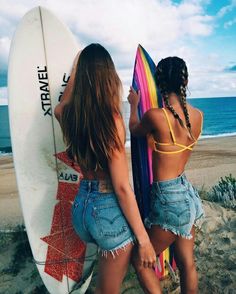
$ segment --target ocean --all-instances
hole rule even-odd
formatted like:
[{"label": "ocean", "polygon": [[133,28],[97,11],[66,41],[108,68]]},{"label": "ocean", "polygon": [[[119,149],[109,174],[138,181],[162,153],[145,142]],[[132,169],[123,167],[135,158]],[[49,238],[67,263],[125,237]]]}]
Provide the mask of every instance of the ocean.
[{"label": "ocean", "polygon": [[[236,135],[236,97],[222,97],[218,98],[201,98],[189,99],[188,102],[192,105],[198,108],[204,112],[204,119],[203,132],[201,137],[202,139],[206,138]],[[8,110],[8,105],[0,105],[0,155],[2,156],[8,154],[12,152],[11,145]],[[123,115],[125,120],[127,137],[127,145],[129,145],[130,135],[128,129],[129,110],[129,106],[128,102],[123,102]]]}]

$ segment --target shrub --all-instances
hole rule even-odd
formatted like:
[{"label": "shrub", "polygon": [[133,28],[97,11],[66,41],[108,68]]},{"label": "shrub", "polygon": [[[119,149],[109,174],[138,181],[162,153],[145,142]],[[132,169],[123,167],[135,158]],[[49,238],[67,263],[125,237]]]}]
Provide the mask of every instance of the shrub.
[{"label": "shrub", "polygon": [[211,190],[207,193],[207,199],[210,201],[217,202],[227,208],[236,209],[236,179],[230,174],[229,176],[221,177],[219,182],[217,185],[213,186]]}]

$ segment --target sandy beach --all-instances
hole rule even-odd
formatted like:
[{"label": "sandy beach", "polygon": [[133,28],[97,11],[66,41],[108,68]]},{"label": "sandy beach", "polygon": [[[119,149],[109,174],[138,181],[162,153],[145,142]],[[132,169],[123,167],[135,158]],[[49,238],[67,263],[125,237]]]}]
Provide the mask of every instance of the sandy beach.
[{"label": "sandy beach", "polygon": [[[220,177],[231,174],[236,178],[236,136],[232,137],[213,138],[200,140],[193,153],[192,153],[190,161],[186,168],[186,174],[190,181],[199,189],[203,188],[208,189],[214,185],[219,181]],[[22,215],[20,205],[12,156],[4,156],[0,158],[0,229],[11,226],[14,226],[23,223]],[[127,155],[129,160],[130,180],[132,183],[132,177],[130,159],[130,149],[127,147]]]},{"label": "sandy beach", "polygon": [[[236,285],[236,251],[236,222],[235,211],[221,207],[217,204],[206,201],[203,201],[206,217],[202,223],[201,229],[197,234],[195,245],[195,252],[199,276],[199,293],[235,293]],[[236,137],[223,137],[200,140],[193,153],[190,161],[186,169],[187,176],[191,181],[199,190],[203,189],[208,190],[219,181],[219,178],[230,174],[236,179]],[[12,156],[2,156],[0,159],[0,228],[1,234],[24,223],[21,211]],[[3,286],[4,292],[0,293],[15,293],[23,288],[17,288],[16,282],[8,276],[8,279],[2,272],[0,275],[0,290]],[[0,271],[4,270],[4,264],[9,258],[9,252],[5,249],[5,255],[0,257]],[[177,284],[165,293],[179,293],[179,288]],[[13,286],[16,291],[10,292],[7,290],[9,285]],[[140,289],[133,292],[128,291],[125,293],[143,293]],[[128,158],[130,159],[130,150],[127,149]],[[34,293],[26,291],[23,293]],[[26,278],[25,283],[29,282]],[[41,284],[39,279],[37,283]],[[8,284],[6,283],[7,278]]]}]

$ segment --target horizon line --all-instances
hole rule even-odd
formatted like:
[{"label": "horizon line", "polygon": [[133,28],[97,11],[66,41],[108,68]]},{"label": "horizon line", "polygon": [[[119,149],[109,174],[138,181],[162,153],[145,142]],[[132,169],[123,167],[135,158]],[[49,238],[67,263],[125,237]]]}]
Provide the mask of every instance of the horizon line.
[{"label": "horizon line", "polygon": [[[222,98],[236,98],[236,94],[235,96],[217,96],[211,97],[213,96],[209,97],[211,96],[205,97],[187,97],[187,100],[200,99],[212,99],[217,98],[215,99]],[[7,106],[10,104],[6,103],[3,103],[2,105],[1,101],[1,97],[0,100],[0,106]],[[3,100],[7,99],[7,102],[8,102],[8,99],[7,98],[2,98],[2,100]],[[122,100],[122,102],[129,102],[126,100]]]}]

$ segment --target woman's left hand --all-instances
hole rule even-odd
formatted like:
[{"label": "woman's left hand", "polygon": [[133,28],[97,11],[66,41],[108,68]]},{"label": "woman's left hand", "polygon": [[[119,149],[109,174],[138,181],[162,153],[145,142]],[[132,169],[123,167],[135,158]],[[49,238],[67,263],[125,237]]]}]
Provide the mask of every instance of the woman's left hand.
[{"label": "woman's left hand", "polygon": [[136,92],[132,86],[131,85],[129,92],[129,94],[127,98],[128,102],[133,106],[137,107],[140,99],[140,91],[137,92],[139,93]]},{"label": "woman's left hand", "polygon": [[150,240],[144,244],[138,246],[138,250],[140,265],[141,265],[146,268],[148,268],[146,267],[152,268],[156,266],[156,254],[152,244],[151,244]]}]

